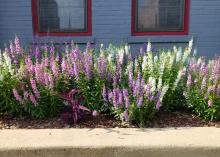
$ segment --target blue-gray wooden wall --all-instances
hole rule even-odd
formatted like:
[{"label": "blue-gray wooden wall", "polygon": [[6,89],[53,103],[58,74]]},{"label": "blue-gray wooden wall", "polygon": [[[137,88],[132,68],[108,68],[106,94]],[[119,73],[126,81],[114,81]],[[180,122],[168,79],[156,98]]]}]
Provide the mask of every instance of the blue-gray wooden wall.
[{"label": "blue-gray wooden wall", "polygon": [[[190,28],[189,35],[183,36],[141,36],[139,37],[131,36],[131,0],[92,0],[92,19],[93,35],[90,37],[67,37],[63,38],[59,37],[48,38],[56,41],[71,40],[81,43],[91,41],[95,43],[102,43],[106,44],[110,42],[119,44],[122,43],[130,43],[134,48],[149,40],[156,44],[154,46],[160,48],[170,46],[170,42],[180,46],[185,43],[193,36],[195,40],[195,46],[197,47],[199,55],[213,56],[216,54],[220,54],[220,0],[191,0],[190,5]],[[21,40],[23,44],[30,44],[33,38],[32,19],[31,0],[0,0],[0,45],[2,46],[10,40],[13,39],[15,34],[17,34]]]}]

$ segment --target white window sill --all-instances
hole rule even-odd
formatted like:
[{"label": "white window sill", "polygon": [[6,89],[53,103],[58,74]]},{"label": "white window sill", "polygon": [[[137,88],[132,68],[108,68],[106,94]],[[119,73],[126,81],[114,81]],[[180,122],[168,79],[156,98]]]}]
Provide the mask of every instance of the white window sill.
[{"label": "white window sill", "polygon": [[130,44],[140,44],[147,43],[149,41],[153,43],[185,43],[189,42],[189,40],[193,37],[189,35],[185,35],[181,36],[179,35],[177,36],[132,36],[127,38],[127,43]]},{"label": "white window sill", "polygon": [[87,44],[89,42],[92,44],[96,43],[95,42],[95,38],[93,37],[79,36],[81,37],[39,37],[31,42],[30,44],[32,45],[37,44],[44,44],[53,42],[55,45],[70,44],[71,44],[72,40],[74,42],[72,43],[79,44]]}]

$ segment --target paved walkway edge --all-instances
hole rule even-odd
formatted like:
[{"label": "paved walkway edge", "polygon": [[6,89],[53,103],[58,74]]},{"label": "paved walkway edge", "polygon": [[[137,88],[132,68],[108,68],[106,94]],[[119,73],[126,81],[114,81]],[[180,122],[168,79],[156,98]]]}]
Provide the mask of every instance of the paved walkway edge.
[{"label": "paved walkway edge", "polygon": [[220,157],[220,128],[209,127],[211,128],[175,128],[153,129],[79,129],[58,129],[26,130],[0,130],[0,157]]}]

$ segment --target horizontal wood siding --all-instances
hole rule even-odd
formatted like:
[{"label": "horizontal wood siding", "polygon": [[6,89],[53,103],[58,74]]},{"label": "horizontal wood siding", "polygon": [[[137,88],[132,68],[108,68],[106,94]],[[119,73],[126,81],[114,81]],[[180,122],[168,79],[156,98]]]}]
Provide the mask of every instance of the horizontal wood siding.
[{"label": "horizontal wood siding", "polygon": [[[185,42],[193,36],[195,39],[196,46],[200,55],[213,56],[220,53],[220,0],[190,0],[190,18],[189,35],[181,36],[170,36],[166,38],[166,36],[161,37],[159,36],[147,36],[137,37],[131,36],[131,0],[92,0],[92,36],[90,37],[43,37],[41,38],[49,40],[53,39],[62,41],[65,40],[74,40],[76,39],[82,41],[87,42],[87,40],[91,40],[98,44],[101,43],[107,44],[111,42],[115,44],[119,44],[129,42],[135,48],[136,48],[149,39],[156,43],[155,45],[158,47],[167,47],[171,46],[170,42],[174,42],[178,45],[184,45]],[[31,42],[33,38],[32,19],[31,0],[0,0],[0,45],[2,46],[14,37],[15,33],[19,36],[23,44],[26,44]]]}]

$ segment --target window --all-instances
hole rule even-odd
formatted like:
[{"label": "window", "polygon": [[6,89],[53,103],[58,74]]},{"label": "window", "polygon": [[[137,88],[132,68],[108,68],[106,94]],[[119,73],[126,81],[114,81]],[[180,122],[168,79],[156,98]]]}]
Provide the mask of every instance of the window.
[{"label": "window", "polygon": [[71,35],[69,36],[91,35],[91,0],[32,0],[33,17],[34,33],[41,36],[47,35],[62,36]]},{"label": "window", "polygon": [[189,0],[132,0],[132,35],[184,35],[188,33],[188,29],[189,7]]}]

